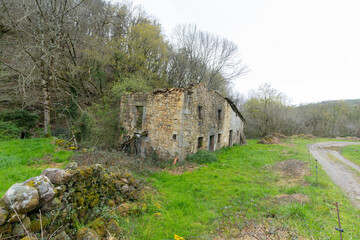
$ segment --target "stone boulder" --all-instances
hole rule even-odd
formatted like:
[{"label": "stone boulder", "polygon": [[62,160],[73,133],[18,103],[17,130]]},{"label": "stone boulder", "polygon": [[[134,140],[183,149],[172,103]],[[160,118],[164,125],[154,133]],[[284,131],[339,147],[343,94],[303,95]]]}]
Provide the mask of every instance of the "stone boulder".
[{"label": "stone boulder", "polygon": [[50,169],[46,169],[40,174],[46,176],[51,182],[51,183],[59,185],[66,184],[70,181],[71,177],[71,174],[67,171],[62,169],[54,168],[48,168]]},{"label": "stone boulder", "polygon": [[5,206],[1,206],[0,204],[0,226],[6,223],[6,221],[9,215],[9,211],[7,210]]},{"label": "stone boulder", "polygon": [[71,238],[67,235],[65,231],[63,231],[61,232],[55,236],[53,240],[70,240]]},{"label": "stone boulder", "polygon": [[83,227],[84,228],[79,229],[76,235],[76,240],[100,240],[100,238],[97,233],[93,230],[89,228]]},{"label": "stone boulder", "polygon": [[72,162],[68,164],[65,168],[65,170],[74,170],[78,168],[78,164],[76,162]]},{"label": "stone boulder", "polygon": [[29,217],[27,217],[20,223],[16,223],[13,228],[12,233],[12,235],[18,236],[22,236],[26,234],[29,230],[31,225],[31,221]]},{"label": "stone boulder", "polygon": [[34,177],[27,180],[28,181],[23,182],[24,185],[26,185],[37,188],[39,192],[40,202],[41,204],[48,202],[54,198],[55,194],[54,187],[51,183],[48,177],[42,175],[40,176]]},{"label": "stone boulder", "polygon": [[12,185],[5,194],[3,198],[3,199],[7,205],[8,208],[13,211],[14,209],[17,213],[21,214],[29,212],[35,209],[39,203],[39,199],[40,199],[38,190],[35,188],[30,186],[17,183],[13,185]]},{"label": "stone boulder", "polygon": [[44,204],[43,203],[42,209],[41,207],[42,212],[48,212],[52,210],[57,209],[62,205],[60,200],[58,199],[60,198],[53,198],[52,200]]},{"label": "stone boulder", "polygon": [[107,230],[108,234],[112,237],[116,237],[121,233],[121,229],[119,225],[115,220],[110,220],[112,221],[108,222],[107,226]]}]

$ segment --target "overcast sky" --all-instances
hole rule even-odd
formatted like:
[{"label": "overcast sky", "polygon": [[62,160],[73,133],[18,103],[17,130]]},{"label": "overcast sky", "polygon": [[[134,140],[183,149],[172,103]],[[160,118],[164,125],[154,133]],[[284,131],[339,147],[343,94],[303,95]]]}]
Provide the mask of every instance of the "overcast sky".
[{"label": "overcast sky", "polygon": [[142,5],[145,11],[159,20],[166,35],[170,36],[175,25],[188,23],[195,24],[201,29],[227,38],[237,44],[244,62],[248,65],[251,71],[245,76],[237,80],[236,89],[243,94],[247,94],[249,90],[258,88],[260,84],[267,82],[290,98],[293,104],[316,102],[325,100],[348,99],[360,98],[360,0],[133,0],[134,5]]}]

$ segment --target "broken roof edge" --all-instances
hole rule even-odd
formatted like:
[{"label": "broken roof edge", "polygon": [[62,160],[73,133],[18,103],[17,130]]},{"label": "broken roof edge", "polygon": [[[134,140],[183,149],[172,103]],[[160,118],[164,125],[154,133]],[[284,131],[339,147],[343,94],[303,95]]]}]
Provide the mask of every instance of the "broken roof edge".
[{"label": "broken roof edge", "polygon": [[[156,89],[152,91],[148,92],[138,92],[128,93],[124,95],[141,94],[155,94],[168,93],[177,92],[190,91],[196,87],[202,86],[205,87],[205,84],[203,83],[200,83],[196,84],[190,84],[185,87],[171,88],[164,88]],[[211,91],[219,95],[227,101],[233,110],[240,119],[244,122],[246,122],[246,120],[242,115],[234,103],[230,98],[225,97],[217,91]]]},{"label": "broken roof edge", "polygon": [[233,101],[229,98],[228,97],[224,97],[222,94],[215,90],[213,92],[219,95],[227,101],[233,110],[240,119],[244,122],[246,122],[246,120],[240,112]]},{"label": "broken roof edge", "polygon": [[233,110],[239,117],[243,122],[246,122],[246,120],[242,115],[232,100],[226,97],[224,97],[229,104]]},{"label": "broken roof edge", "polygon": [[[158,89],[151,92],[153,94],[164,93],[168,92],[169,93],[176,91],[179,92],[193,89],[200,86],[205,87],[205,84],[201,82],[202,83],[194,84],[190,84],[185,87],[179,88],[168,88]],[[244,122],[246,122],[246,120],[240,112],[234,103],[230,98],[225,97],[217,91],[211,91],[219,95],[227,101],[233,110],[240,119]]]},{"label": "broken roof edge", "polygon": [[199,84],[190,84],[185,87],[171,88],[166,88],[156,89],[150,92],[150,93],[154,94],[165,93],[178,92],[182,92],[187,90],[191,90],[196,86],[200,85],[201,83]]}]

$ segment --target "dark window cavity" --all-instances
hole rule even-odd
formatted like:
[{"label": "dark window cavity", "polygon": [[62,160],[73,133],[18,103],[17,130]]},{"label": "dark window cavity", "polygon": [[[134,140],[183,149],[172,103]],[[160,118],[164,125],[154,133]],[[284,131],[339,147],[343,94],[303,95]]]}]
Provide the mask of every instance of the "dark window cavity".
[{"label": "dark window cavity", "polygon": [[209,151],[213,151],[211,152],[215,151],[215,140],[214,135],[211,135],[209,141]]},{"label": "dark window cavity", "polygon": [[202,106],[198,106],[198,119],[201,120],[203,119],[203,107]]},{"label": "dark window cavity", "polygon": [[143,106],[136,106],[136,114],[135,118],[136,120],[135,124],[135,128],[140,129],[142,128],[143,114]]},{"label": "dark window cavity", "polygon": [[217,119],[219,124],[222,120],[222,110],[218,110]]},{"label": "dark window cavity", "polygon": [[233,142],[233,137],[232,134],[233,136],[233,132],[231,129],[229,132],[229,146],[232,146]]},{"label": "dark window cavity", "polygon": [[202,148],[203,144],[203,137],[199,137],[198,140],[197,144],[197,148],[198,150]]}]

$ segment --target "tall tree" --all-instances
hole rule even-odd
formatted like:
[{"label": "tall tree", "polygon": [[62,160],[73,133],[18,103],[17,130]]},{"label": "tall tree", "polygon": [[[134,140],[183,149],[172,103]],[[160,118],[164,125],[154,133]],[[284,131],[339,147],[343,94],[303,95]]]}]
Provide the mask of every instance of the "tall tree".
[{"label": "tall tree", "polygon": [[249,100],[245,103],[244,107],[245,111],[244,115],[247,117],[247,123],[246,130],[249,135],[253,137],[262,137],[270,134],[276,132],[284,133],[288,130],[287,127],[290,119],[289,114],[291,109],[287,105],[285,96],[277,90],[272,87],[269,83],[266,83],[261,85]]},{"label": "tall tree", "polygon": [[[67,83],[63,76],[64,72],[68,71],[68,64],[76,64],[76,51],[74,42],[74,38],[79,27],[74,17],[74,12],[85,0],[65,0],[61,1],[51,0],[30,0],[26,1],[14,0],[1,0],[1,6],[4,10],[4,21],[12,29],[12,34],[8,36],[7,41],[12,43],[12,47],[7,46],[7,53],[1,57],[1,62],[10,69],[15,72],[19,79],[18,85],[23,86],[22,90],[23,100],[25,104],[29,98],[36,98],[37,92],[41,91],[41,102],[43,107],[44,131],[46,136],[50,135],[50,114],[52,106],[51,99],[52,95],[64,89],[60,86]],[[30,96],[26,94],[32,89]]]},{"label": "tall tree", "polygon": [[173,51],[170,63],[169,77],[171,84],[178,86],[184,86],[188,84],[196,84],[203,81],[211,90],[218,90],[219,86],[224,86],[230,83],[230,81],[242,75],[247,72],[248,68],[242,61],[239,55],[238,48],[236,44],[226,39],[210,33],[199,30],[196,25],[179,25],[174,32],[174,40],[172,51]]}]

